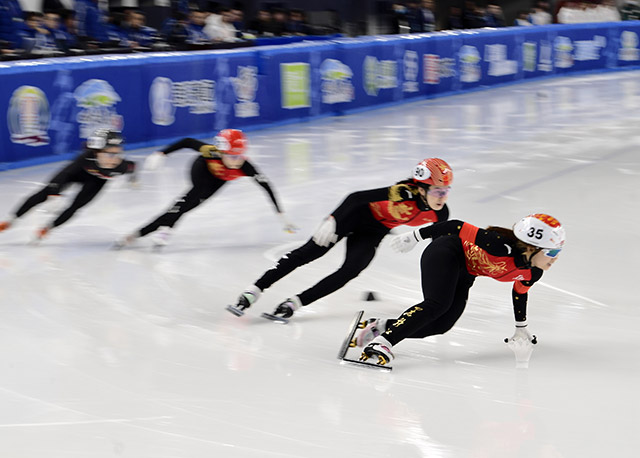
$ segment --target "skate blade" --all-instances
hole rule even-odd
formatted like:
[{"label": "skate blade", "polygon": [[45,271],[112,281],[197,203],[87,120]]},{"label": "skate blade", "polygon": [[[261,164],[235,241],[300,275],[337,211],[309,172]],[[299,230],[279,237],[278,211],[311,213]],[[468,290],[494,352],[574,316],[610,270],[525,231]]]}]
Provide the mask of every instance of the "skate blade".
[{"label": "skate blade", "polygon": [[232,305],[228,305],[226,308],[229,312],[239,317],[244,315],[244,311],[239,309]]},{"label": "skate blade", "polygon": [[373,362],[343,358],[342,357],[342,361],[347,364],[361,367],[365,367],[371,369],[377,369],[385,371],[392,371],[392,366],[385,365],[381,365]]},{"label": "skate blade", "polygon": [[343,360],[347,352],[347,350],[351,347],[351,343],[358,328],[361,319],[364,313],[363,309],[362,311],[357,312],[348,329],[348,333],[341,346],[338,355],[338,359]]},{"label": "skate blade", "polygon": [[265,318],[272,321],[283,324],[287,324],[289,321],[289,319],[278,316],[268,313],[267,314],[266,312],[261,314],[261,317]]}]

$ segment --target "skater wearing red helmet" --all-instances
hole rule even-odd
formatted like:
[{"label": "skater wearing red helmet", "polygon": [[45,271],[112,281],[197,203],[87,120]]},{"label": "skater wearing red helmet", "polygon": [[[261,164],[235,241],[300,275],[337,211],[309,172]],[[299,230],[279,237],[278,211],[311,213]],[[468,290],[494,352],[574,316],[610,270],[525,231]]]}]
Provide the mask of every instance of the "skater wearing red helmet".
[{"label": "skater wearing red helmet", "polygon": [[285,217],[283,212],[268,181],[246,158],[245,154],[248,147],[248,142],[243,132],[236,129],[224,129],[218,133],[211,145],[192,138],[185,138],[167,147],[163,150],[152,153],[145,162],[145,169],[155,169],[161,165],[166,155],[184,148],[189,148],[201,153],[191,165],[191,175],[192,187],[187,193],[176,200],[169,210],[144,227],[116,242],[115,248],[121,248],[133,242],[136,238],[143,237],[158,230],[153,241],[156,246],[161,246],[165,245],[173,227],[184,214],[195,208],[209,198],[224,185],[228,182],[244,176],[252,177],[268,194],[276,210],[282,220],[284,228],[287,232],[294,232],[295,228]]},{"label": "skater wearing red helmet", "polygon": [[452,170],[444,160],[429,157],[413,168],[412,178],[399,182],[393,186],[351,193],[321,224],[311,239],[304,245],[286,254],[269,270],[240,296],[236,304],[228,306],[229,311],[239,316],[257,300],[263,291],[297,268],[323,256],[342,238],[346,238],[346,257],[342,266],[336,271],[305,291],[282,302],[272,314],[262,314],[267,318],[286,323],[296,310],[334,292],[359,275],[371,262],[381,241],[392,228],[402,225],[419,226],[448,219],[447,197],[453,178]]},{"label": "skater wearing red helmet", "polygon": [[528,332],[526,309],[529,289],[557,259],[565,241],[565,230],[557,219],[545,214],[532,214],[520,220],[510,229],[495,227],[481,229],[465,222],[454,220],[436,224],[394,237],[391,247],[401,252],[408,252],[421,240],[434,239],[425,249],[421,259],[423,301],[409,308],[396,319],[384,320],[370,319],[361,324],[362,331],[354,338],[353,345],[365,346],[360,361],[374,358],[376,364],[387,365],[394,357],[391,349],[405,338],[421,338],[445,333],[452,328],[465,309],[469,290],[478,276],[486,276],[502,282],[513,282],[512,299],[515,318],[515,333],[508,341],[515,340],[536,343],[536,338]]}]

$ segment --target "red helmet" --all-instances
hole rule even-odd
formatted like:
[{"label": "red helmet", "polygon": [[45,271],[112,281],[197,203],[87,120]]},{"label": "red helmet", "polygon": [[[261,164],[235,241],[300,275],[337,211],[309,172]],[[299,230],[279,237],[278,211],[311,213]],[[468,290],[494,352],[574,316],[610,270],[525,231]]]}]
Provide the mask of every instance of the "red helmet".
[{"label": "red helmet", "polygon": [[224,129],[219,132],[215,138],[215,145],[220,152],[231,155],[238,156],[244,155],[248,146],[248,142],[245,135],[241,130],[233,129]]},{"label": "red helmet", "polygon": [[450,166],[444,160],[437,158],[428,158],[419,163],[413,170],[413,179],[415,183],[439,186],[450,186],[453,180],[453,173]]}]

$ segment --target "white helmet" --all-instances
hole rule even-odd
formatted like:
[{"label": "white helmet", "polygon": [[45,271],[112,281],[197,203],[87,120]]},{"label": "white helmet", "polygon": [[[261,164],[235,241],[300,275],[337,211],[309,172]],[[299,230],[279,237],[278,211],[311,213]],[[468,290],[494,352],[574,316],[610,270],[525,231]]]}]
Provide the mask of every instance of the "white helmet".
[{"label": "white helmet", "polygon": [[528,244],[545,249],[561,249],[565,242],[565,231],[558,220],[546,214],[532,214],[523,218],[513,225],[513,232],[518,239]]}]

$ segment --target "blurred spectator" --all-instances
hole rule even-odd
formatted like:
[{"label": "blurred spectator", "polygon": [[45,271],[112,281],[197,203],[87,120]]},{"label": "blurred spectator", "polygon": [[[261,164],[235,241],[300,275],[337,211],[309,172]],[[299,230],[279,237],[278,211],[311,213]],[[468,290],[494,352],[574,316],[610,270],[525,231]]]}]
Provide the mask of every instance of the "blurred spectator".
[{"label": "blurred spectator", "polygon": [[467,0],[465,3],[462,19],[462,22],[465,28],[471,29],[484,27],[484,13],[481,8],[478,7],[475,2],[471,0]]},{"label": "blurred spectator", "polygon": [[63,54],[57,46],[54,38],[51,32],[43,25],[43,14],[38,12],[26,12],[24,19],[25,28],[20,32],[22,40],[21,46],[27,53],[35,55],[58,55]]},{"label": "blurred spectator", "polygon": [[436,30],[436,26],[435,7],[433,0],[423,0],[421,4],[421,11],[423,19],[423,32],[432,32]]},{"label": "blurred spectator", "polygon": [[421,9],[417,0],[408,0],[407,3],[407,8],[406,17],[409,29],[409,33],[422,33],[424,29],[424,17]]},{"label": "blurred spectator", "polygon": [[146,16],[141,11],[135,10],[130,10],[128,17],[128,37],[131,42],[137,45],[137,47],[144,47],[148,48],[158,41],[158,31],[146,25]]},{"label": "blurred spectator", "polygon": [[287,27],[288,17],[287,11],[281,8],[274,8],[272,12],[272,24],[273,32],[275,36],[281,36],[286,35],[287,31]]},{"label": "blurred spectator", "polygon": [[185,47],[189,38],[189,16],[181,11],[175,11],[172,18],[166,22],[163,28],[163,34],[169,44],[179,49]]},{"label": "blurred spectator", "polygon": [[290,14],[289,21],[286,29],[289,34],[302,36],[311,34],[311,30],[309,25],[306,22],[303,11],[299,9],[291,9]]},{"label": "blurred spectator", "polygon": [[75,49],[78,50],[80,46],[77,35],[77,29],[75,17],[75,11],[67,9],[60,10],[60,15],[61,23],[57,34],[64,36],[64,42],[61,46],[63,50],[67,51]]},{"label": "blurred spectator", "polygon": [[187,44],[198,45],[209,44],[211,41],[208,36],[204,31],[206,13],[199,10],[192,10],[189,16],[189,22],[187,26],[187,34],[188,34],[186,42]]},{"label": "blurred spectator", "polygon": [[407,17],[408,11],[407,7],[400,3],[393,3],[391,9],[392,7],[392,33],[400,34],[403,33],[408,33],[409,29]]},{"label": "blurred spectator", "polygon": [[487,7],[483,18],[485,27],[492,27],[496,28],[505,26],[504,14],[500,6],[494,3],[489,3]]},{"label": "blurred spectator", "polygon": [[97,0],[75,0],[74,6],[76,15],[77,33],[81,40],[103,43],[108,41],[107,26],[107,22],[103,12],[98,7]]},{"label": "blurred spectator", "polygon": [[458,30],[464,28],[462,8],[456,6],[452,6],[449,11],[448,24],[448,28],[451,30]]},{"label": "blurred spectator", "polygon": [[127,32],[123,26],[124,20],[124,14],[120,12],[111,12],[108,17],[106,26],[109,45],[118,48],[126,48],[135,47],[135,45],[130,42]]},{"label": "blurred spectator", "polygon": [[0,40],[7,42],[4,49],[18,49],[21,45],[21,31],[23,31],[25,27],[23,18],[24,14],[22,9],[18,0],[3,0],[0,4]]},{"label": "blurred spectator", "polygon": [[248,30],[249,32],[258,36],[273,36],[275,33],[275,29],[273,25],[271,13],[266,9],[260,9],[256,18],[249,23]]},{"label": "blurred spectator", "polygon": [[549,2],[545,1],[537,1],[531,12],[529,16],[529,22],[534,25],[546,25],[552,23],[553,18],[550,12]]},{"label": "blurred spectator", "polygon": [[[208,20],[204,32],[209,39],[214,41],[233,42],[238,40],[238,30],[233,26],[234,19],[234,15],[229,8],[222,8],[220,16],[213,21]],[[212,16],[211,14],[208,19]]]},{"label": "blurred spectator", "polygon": [[57,49],[65,53],[69,53],[72,48],[77,46],[77,40],[73,37],[67,34],[61,21],[61,16],[56,10],[50,11],[45,10],[43,21],[43,27],[47,29],[53,38]]},{"label": "blurred spectator", "polygon": [[640,1],[634,0],[628,0],[623,6],[620,11],[622,20],[640,20]]},{"label": "blurred spectator", "polygon": [[621,17],[620,13],[617,8],[615,0],[602,0],[602,3],[596,7],[597,12],[597,16],[600,17],[600,21],[605,22],[613,22],[620,21]]},{"label": "blurred spectator", "polygon": [[234,27],[238,32],[238,38],[245,30],[244,16],[244,12],[239,8],[231,8],[231,14],[233,18],[232,23]]},{"label": "blurred spectator", "polygon": [[514,21],[514,26],[530,26],[534,25],[529,21],[529,16],[527,12],[528,11],[521,10],[519,11],[518,11],[516,19]]}]

